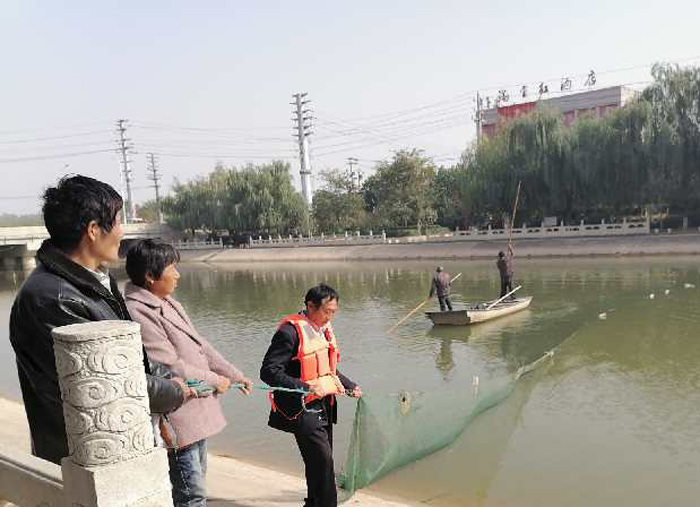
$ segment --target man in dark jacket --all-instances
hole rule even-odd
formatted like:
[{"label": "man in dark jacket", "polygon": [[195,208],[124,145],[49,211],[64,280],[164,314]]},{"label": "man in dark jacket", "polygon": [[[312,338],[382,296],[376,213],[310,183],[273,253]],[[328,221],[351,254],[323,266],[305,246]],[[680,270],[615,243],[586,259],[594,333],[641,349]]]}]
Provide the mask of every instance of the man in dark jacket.
[{"label": "man in dark jacket", "polygon": [[447,310],[452,311],[452,306],[450,297],[451,281],[451,276],[448,272],[444,271],[442,266],[438,266],[431,282],[431,288],[429,296],[431,298],[436,294],[437,294],[440,310],[444,312]]},{"label": "man in dark jacket", "polygon": [[[509,243],[508,248],[508,253],[506,254],[501,250],[498,254],[497,267],[499,271],[501,284],[501,289],[500,296],[501,298],[513,290],[512,284],[513,274],[513,255],[514,253],[511,245]],[[510,298],[514,298],[513,294]]]},{"label": "man in dark jacket", "polygon": [[[84,322],[106,320],[131,320],[115,280],[102,265],[107,262],[118,260],[118,250],[123,233],[119,215],[123,200],[111,186],[88,177],[75,176],[62,179],[56,187],[47,189],[44,195],[43,216],[50,238],[44,242],[37,254],[38,265],[21,288],[12,307],[10,322],[10,339],[16,354],[18,374],[31,435],[32,454],[57,464],[69,454],[51,332],[56,327]],[[150,365],[144,360],[151,411],[164,414],[182,405],[188,389],[181,383],[163,378],[165,371],[162,365],[153,364],[155,377],[150,374]]]},{"label": "man in dark jacket", "polygon": [[[264,358],[260,373],[261,380],[271,386],[289,389],[299,389],[307,391],[317,399],[304,404],[305,395],[280,391],[274,392],[274,400],[268,423],[272,428],[293,433],[304,461],[307,489],[306,507],[336,507],[337,500],[332,450],[333,436],[332,425],[337,422],[337,401],[334,394],[330,394],[315,380],[304,381],[299,356],[301,342],[299,330],[311,325],[310,334],[317,333],[330,343],[329,348],[320,348],[322,354],[337,352],[337,345],[329,323],[338,308],[338,294],[329,286],[322,284],[308,290],[305,299],[306,310],[299,316],[300,327],[293,323],[294,315],[284,320],[273,337],[271,344]],[[336,370],[335,374],[346,394],[359,399],[363,392],[356,384]]]}]

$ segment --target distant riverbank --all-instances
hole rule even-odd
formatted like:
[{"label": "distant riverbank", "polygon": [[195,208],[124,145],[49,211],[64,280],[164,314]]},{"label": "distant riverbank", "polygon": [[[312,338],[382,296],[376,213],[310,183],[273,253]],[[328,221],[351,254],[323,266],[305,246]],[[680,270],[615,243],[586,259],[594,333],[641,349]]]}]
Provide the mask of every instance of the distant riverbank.
[{"label": "distant riverbank", "polygon": [[[321,246],[282,248],[266,248],[182,251],[182,262],[236,263],[289,261],[294,262],[390,260],[471,259],[493,259],[499,250],[505,249],[506,242],[502,240],[488,241],[432,242],[407,244],[384,244],[349,246]],[[523,239],[514,243],[517,257],[524,258],[615,256],[660,255],[700,255],[700,234],[696,233],[679,234],[576,238]]]}]

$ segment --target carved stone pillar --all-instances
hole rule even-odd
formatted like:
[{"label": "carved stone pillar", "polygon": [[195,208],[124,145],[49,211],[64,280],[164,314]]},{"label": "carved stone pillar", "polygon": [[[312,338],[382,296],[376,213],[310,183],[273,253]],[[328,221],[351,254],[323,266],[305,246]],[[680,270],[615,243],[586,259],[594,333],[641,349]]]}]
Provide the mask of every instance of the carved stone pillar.
[{"label": "carved stone pillar", "polygon": [[101,321],[60,327],[53,330],[54,348],[70,455],[62,461],[64,485],[68,505],[86,507],[129,506],[133,505],[172,506],[166,452],[155,448],[145,378],[140,327],[137,323],[125,321]]}]

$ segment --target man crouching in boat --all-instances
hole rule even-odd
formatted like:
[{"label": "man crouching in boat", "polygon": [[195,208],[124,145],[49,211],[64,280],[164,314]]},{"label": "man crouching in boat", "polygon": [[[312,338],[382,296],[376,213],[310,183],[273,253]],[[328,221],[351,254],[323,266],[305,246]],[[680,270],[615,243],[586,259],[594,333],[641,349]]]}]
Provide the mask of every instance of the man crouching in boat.
[{"label": "man crouching in boat", "polygon": [[307,488],[305,507],[337,507],[337,497],[332,450],[333,436],[332,425],[337,422],[336,395],[345,394],[357,398],[362,397],[362,391],[355,383],[336,370],[339,357],[338,345],[330,322],[338,308],[339,297],[336,291],[327,285],[321,284],[310,289],[305,296],[306,309],[299,314],[290,315],[282,319],[264,358],[260,373],[261,380],[271,386],[289,389],[300,389],[308,391],[308,395],[279,391],[269,397],[272,405],[268,423],[272,428],[293,433],[305,465]]},{"label": "man crouching in boat", "polygon": [[451,281],[451,276],[448,272],[444,271],[442,266],[438,266],[431,282],[431,286],[429,298],[432,298],[436,293],[440,307],[440,310],[443,312],[447,310],[452,311],[452,305],[450,297]]}]

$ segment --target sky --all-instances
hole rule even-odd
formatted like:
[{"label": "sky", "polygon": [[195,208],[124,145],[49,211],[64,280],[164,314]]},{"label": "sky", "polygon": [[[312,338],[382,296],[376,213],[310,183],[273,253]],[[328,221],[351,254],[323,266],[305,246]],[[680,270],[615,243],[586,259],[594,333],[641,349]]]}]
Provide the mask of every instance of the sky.
[{"label": "sky", "polygon": [[532,91],[543,81],[555,94],[563,77],[571,77],[574,89],[582,89],[588,72],[595,70],[599,87],[627,84],[639,88],[650,80],[650,65],[658,61],[700,66],[700,3],[694,0],[536,1],[356,1],[350,2],[139,1],[116,2],[4,0],[0,15],[0,213],[33,213],[39,211],[41,192],[65,174],[87,174],[120,188],[120,162],[116,149],[116,120],[126,118],[136,203],[155,197],[146,174],[146,154],[155,152],[166,194],[175,180],[183,182],[208,174],[218,162],[235,167],[281,159],[289,162],[298,187],[298,150],[292,134],[292,93],[306,92],[315,118],[310,143],[315,188],[322,186],[321,170],[346,167],[347,157],[359,158],[359,169],[366,175],[400,148],[420,148],[439,165],[453,164],[474,139],[475,93],[491,98],[504,88],[515,102],[524,83]]}]

